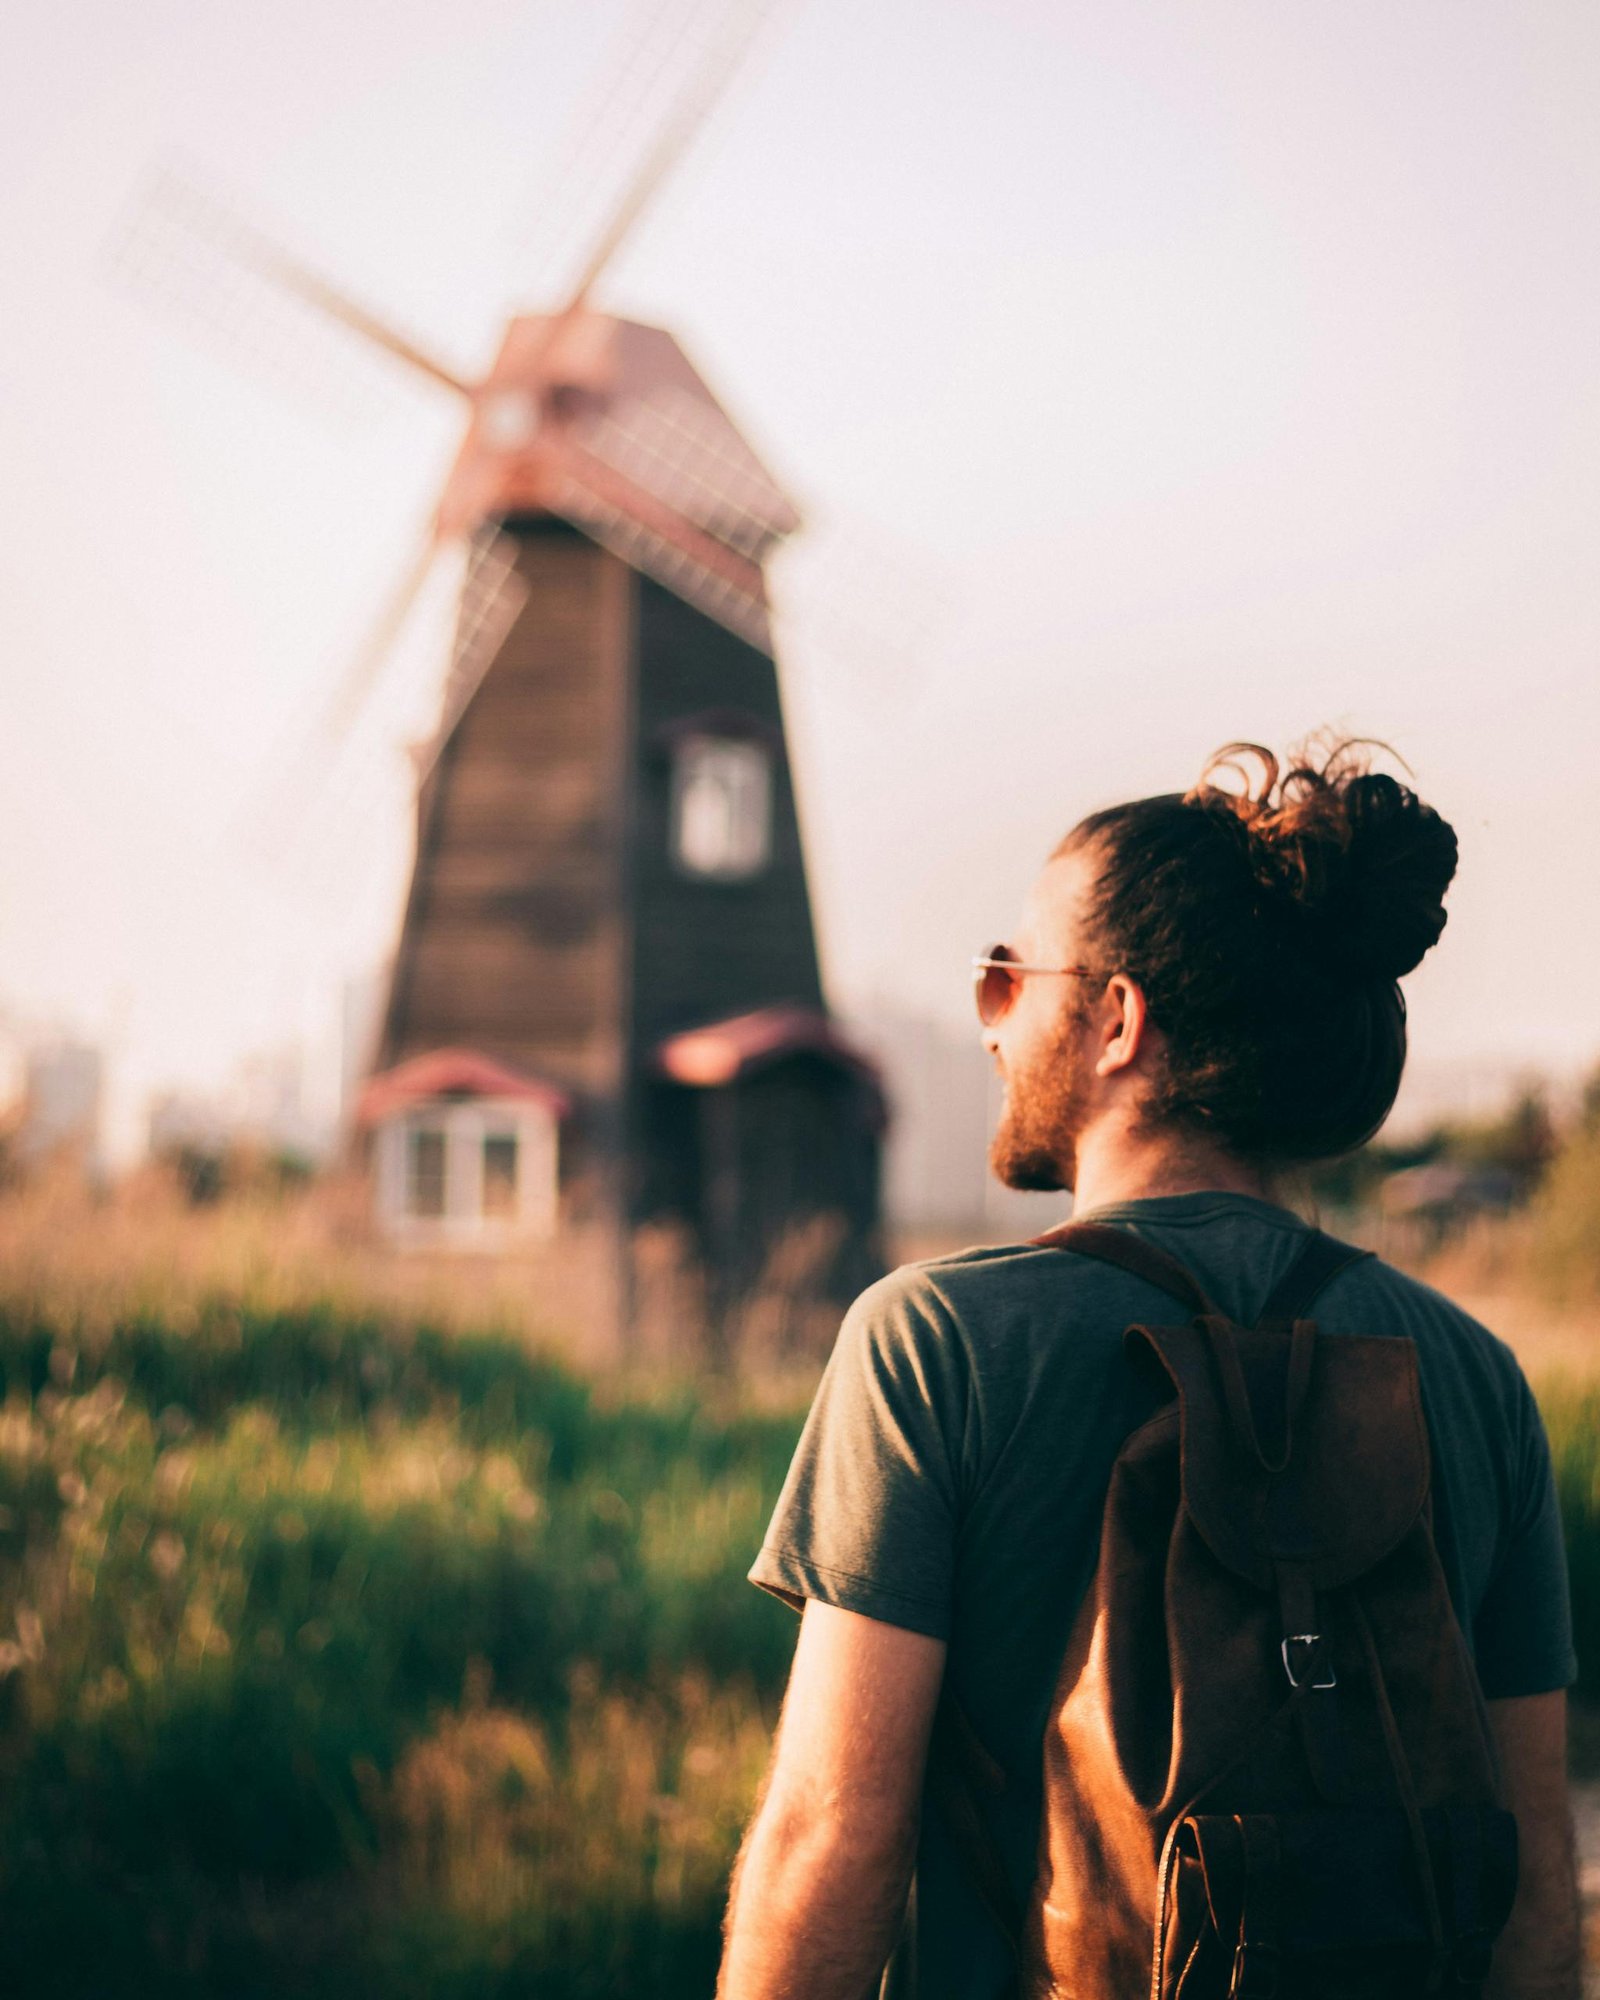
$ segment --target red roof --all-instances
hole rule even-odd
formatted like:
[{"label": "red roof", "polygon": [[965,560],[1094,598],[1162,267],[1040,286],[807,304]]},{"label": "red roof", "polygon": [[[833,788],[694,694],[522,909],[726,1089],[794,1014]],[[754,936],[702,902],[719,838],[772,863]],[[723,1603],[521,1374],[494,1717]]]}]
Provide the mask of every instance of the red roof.
[{"label": "red roof", "polygon": [[735,1016],[676,1034],[659,1043],[653,1055],[657,1069],[677,1083],[702,1087],[724,1086],[750,1070],[783,1057],[801,1053],[817,1054],[857,1072],[881,1091],[881,1078],[874,1062],[854,1046],[825,1015],[813,1009],[795,1005],[778,1005]]},{"label": "red roof", "polygon": [[490,374],[473,391],[474,415],[439,503],[435,524],[441,538],[469,534],[482,525],[529,513],[558,517],[764,651],[771,651],[762,563],[769,548],[799,527],[799,516],[671,335],[661,329],[584,309],[572,316],[520,315],[510,321]]},{"label": "red roof", "polygon": [[412,1105],[450,1097],[507,1099],[540,1104],[559,1118],[571,1109],[570,1099],[556,1087],[466,1048],[445,1048],[418,1055],[368,1079],[357,1102],[356,1123],[368,1126]]}]

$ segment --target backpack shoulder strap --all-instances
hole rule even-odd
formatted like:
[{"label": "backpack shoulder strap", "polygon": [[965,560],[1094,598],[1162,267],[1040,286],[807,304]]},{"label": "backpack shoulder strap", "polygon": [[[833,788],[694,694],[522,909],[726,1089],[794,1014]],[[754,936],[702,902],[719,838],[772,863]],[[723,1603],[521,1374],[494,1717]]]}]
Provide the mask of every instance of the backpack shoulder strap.
[{"label": "backpack shoulder strap", "polygon": [[[1036,1245],[1090,1257],[1111,1264],[1168,1293],[1196,1315],[1223,1318],[1192,1274],[1175,1258],[1131,1230],[1102,1223],[1068,1221],[1030,1240]],[[1314,1228],[1269,1295],[1257,1322],[1263,1325],[1300,1319],[1330,1282],[1350,1265],[1373,1256],[1372,1251],[1349,1245]]]},{"label": "backpack shoulder strap", "polygon": [[1111,1264],[1171,1295],[1195,1314],[1221,1317],[1194,1276],[1175,1258],[1130,1230],[1101,1223],[1068,1221],[1032,1239],[1034,1245],[1086,1256]]},{"label": "backpack shoulder strap", "polygon": [[1346,1268],[1373,1255],[1371,1251],[1343,1243],[1319,1230],[1313,1230],[1269,1295],[1259,1317],[1258,1325],[1301,1319],[1328,1284]]}]

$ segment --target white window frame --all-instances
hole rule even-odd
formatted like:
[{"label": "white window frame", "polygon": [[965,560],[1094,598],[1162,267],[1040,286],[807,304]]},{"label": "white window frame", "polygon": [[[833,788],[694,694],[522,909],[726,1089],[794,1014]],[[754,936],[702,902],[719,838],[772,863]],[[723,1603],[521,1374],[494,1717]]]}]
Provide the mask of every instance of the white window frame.
[{"label": "white window frame", "polygon": [[[680,873],[702,880],[744,881],[761,874],[771,862],[773,826],[773,758],[769,746],[754,738],[703,733],[683,737],[674,747],[670,831],[671,859]],[[703,787],[711,794],[720,788],[729,822],[722,836],[722,855],[703,850],[697,855],[693,846],[701,837],[688,815],[708,808],[696,805],[696,793]]]},{"label": "white window frame", "polygon": [[[489,1250],[518,1241],[547,1239],[555,1233],[558,1217],[559,1126],[555,1112],[528,1099],[437,1099],[411,1106],[382,1122],[375,1135],[375,1196],[379,1223],[387,1235],[405,1247]],[[409,1135],[418,1129],[443,1132],[445,1143],[444,1213],[437,1217],[410,1213]],[[496,1138],[515,1138],[517,1150],[516,1197],[511,1213],[501,1216],[484,1215],[484,1142]]]}]

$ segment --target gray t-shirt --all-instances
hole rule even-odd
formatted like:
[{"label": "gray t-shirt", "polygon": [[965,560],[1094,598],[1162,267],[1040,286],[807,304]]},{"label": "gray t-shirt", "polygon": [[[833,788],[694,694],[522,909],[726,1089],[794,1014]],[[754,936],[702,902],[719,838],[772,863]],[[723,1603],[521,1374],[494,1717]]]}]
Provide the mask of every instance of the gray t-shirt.
[{"label": "gray t-shirt", "polygon": [[[815,1599],[950,1642],[946,1674],[964,1711],[1009,1778],[991,1818],[1020,1902],[1032,1879],[1038,1837],[1043,1731],[1065,1640],[1093,1571],[1112,1464],[1126,1436],[1156,1408],[1157,1390],[1125,1354],[1123,1328],[1153,1314],[1151,1287],[1100,1261],[1027,1245],[974,1251],[898,1270],[864,1293],[847,1315],[751,1579],[792,1602]],[[1370,1258],[1335,1277],[1313,1308],[1320,1331],[1407,1336],[1415,1340],[1434,1459],[1434,1530],[1449,1589],[1490,1698],[1561,1689],[1576,1676],[1561,1529],[1544,1429],[1521,1369],[1508,1347],[1438,1293]],[[1208,1193],[1137,1201],[1096,1211],[1094,1219],[1131,1227],[1185,1263],[1222,1310],[1251,1325],[1300,1246],[1307,1226],[1290,1212],[1247,1197]],[[988,2000],[1006,1988],[1006,1949],[935,1817],[926,1816],[918,1851],[915,1950],[917,2000]]]}]

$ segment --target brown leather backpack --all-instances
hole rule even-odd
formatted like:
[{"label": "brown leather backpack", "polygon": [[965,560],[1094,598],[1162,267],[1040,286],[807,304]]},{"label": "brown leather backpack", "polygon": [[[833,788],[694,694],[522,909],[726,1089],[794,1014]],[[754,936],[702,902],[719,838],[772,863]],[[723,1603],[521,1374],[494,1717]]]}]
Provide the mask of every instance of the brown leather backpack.
[{"label": "brown leather backpack", "polygon": [[1383,2000],[1478,1992],[1516,1890],[1516,1822],[1498,1804],[1494,1750],[1474,1669],[1447,1593],[1432,1536],[1429,1453],[1414,1344],[1404,1337],[1320,1336],[1306,1313],[1324,1284],[1363,1253],[1314,1232],[1251,1331],[1222,1316],[1182,1265],[1127,1230],[1069,1223],[1037,1241],[1114,1264],[1182,1302],[1185,1323],[1131,1325],[1126,1339],[1169,1379],[1172,1397],[1126,1441],[1112,1471],[1096,1575],[1066,1649],[1044,1742],[1045,1805],[1037,1875],[1026,1914],[1017,1912],[972,1794],[998,1777],[951,1704],[942,1715],[928,1781],[991,1907],[1014,1938],[1022,2000]]}]

